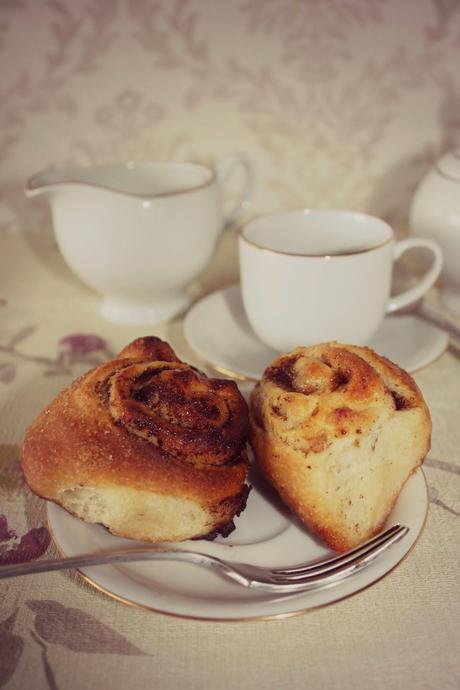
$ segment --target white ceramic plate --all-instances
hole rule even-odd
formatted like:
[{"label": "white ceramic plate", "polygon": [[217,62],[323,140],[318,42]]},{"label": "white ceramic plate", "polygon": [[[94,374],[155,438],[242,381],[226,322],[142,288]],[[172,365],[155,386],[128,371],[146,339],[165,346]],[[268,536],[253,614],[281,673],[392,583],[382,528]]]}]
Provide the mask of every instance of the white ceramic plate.
[{"label": "white ceramic plate", "polygon": [[[260,379],[267,365],[279,354],[264,345],[253,332],[245,314],[239,286],[235,285],[217,291],[197,302],[190,310],[184,320],[184,334],[189,344],[199,357],[220,372],[233,377],[252,380]],[[369,346],[407,371],[414,372],[429,364],[444,352],[448,344],[448,335],[436,327],[413,315],[387,316],[381,327]]]},{"label": "white ceramic plate", "polygon": [[[244,620],[287,617],[335,602],[350,596],[371,585],[391,571],[412,548],[424,526],[428,504],[425,477],[419,469],[407,482],[388,521],[388,526],[397,522],[409,526],[410,532],[378,560],[340,584],[322,591],[276,596],[247,589],[199,566],[182,563],[157,562],[94,566],[80,571],[92,585],[118,600],[160,612],[183,617],[216,620]],[[258,475],[251,477],[253,486],[246,509],[236,522],[238,528],[227,538],[210,542],[203,540],[182,543],[182,549],[187,547],[232,560],[268,566],[279,566],[310,561],[331,553],[290,516],[271,490]],[[103,527],[84,523],[54,504],[48,503],[48,521],[51,533],[60,552],[67,556],[137,545],[139,543],[112,536]]]}]

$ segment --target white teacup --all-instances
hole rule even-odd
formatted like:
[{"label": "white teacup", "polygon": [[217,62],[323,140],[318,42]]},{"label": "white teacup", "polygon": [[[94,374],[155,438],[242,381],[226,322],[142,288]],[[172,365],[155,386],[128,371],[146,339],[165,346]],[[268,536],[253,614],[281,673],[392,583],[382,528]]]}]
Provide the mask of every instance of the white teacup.
[{"label": "white teacup", "polygon": [[[381,219],[366,214],[339,210],[301,209],[262,216],[251,221],[242,228],[239,239],[241,286],[243,302],[250,323],[258,337],[267,345],[278,351],[287,351],[296,346],[335,340],[351,344],[364,344],[372,338],[385,316],[417,301],[432,287],[442,268],[442,253],[437,244],[428,239],[413,238],[396,241],[391,227]],[[411,248],[429,249],[434,258],[428,270],[415,286],[390,297],[393,262]]]},{"label": "white teacup", "polygon": [[[89,286],[103,295],[101,312],[104,317],[114,322],[134,324],[159,322],[172,317],[186,308],[191,300],[188,288],[210,261],[222,228],[237,218],[242,210],[249,206],[253,188],[253,170],[249,159],[244,154],[235,154],[220,161],[215,170],[202,165],[187,163],[131,163],[51,170],[37,174],[28,181],[25,192],[30,197],[45,193],[51,205],[56,239],[62,255],[72,270]],[[224,212],[222,185],[237,165],[244,167],[245,179],[241,194],[230,211]]]}]

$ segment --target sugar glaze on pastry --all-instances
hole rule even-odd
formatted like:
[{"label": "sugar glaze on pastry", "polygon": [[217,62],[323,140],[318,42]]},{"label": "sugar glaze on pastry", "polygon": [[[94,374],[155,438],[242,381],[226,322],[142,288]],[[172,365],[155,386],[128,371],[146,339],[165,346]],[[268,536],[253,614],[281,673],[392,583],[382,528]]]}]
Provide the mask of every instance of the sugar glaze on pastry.
[{"label": "sugar glaze on pastry", "polygon": [[244,507],[248,489],[245,484],[248,470],[248,461],[245,447],[248,433],[248,413],[246,403],[233,382],[207,378],[195,369],[180,361],[168,344],[155,337],[145,337],[135,341],[123,349],[117,357],[82,376],[63,392],[40,414],[27,431],[22,448],[22,466],[27,483],[36,494],[53,501],[87,522],[104,524],[114,535],[155,542],[183,540],[230,532],[234,526],[233,519]]},{"label": "sugar glaze on pastry", "polygon": [[411,376],[391,362],[368,348],[334,343],[327,343],[316,346],[299,348],[274,360],[252,392],[250,400],[250,441],[258,463],[283,500],[310,530],[316,533],[334,550],[344,551],[366,540],[382,528],[408,477],[421,465],[430,447],[431,421],[428,409],[419,390]]}]

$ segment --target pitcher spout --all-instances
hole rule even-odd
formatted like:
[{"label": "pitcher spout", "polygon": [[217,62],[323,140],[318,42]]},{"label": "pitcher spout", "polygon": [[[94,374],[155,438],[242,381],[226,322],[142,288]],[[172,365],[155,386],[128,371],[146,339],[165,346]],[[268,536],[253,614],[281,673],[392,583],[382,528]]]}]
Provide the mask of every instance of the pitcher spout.
[{"label": "pitcher spout", "polygon": [[24,190],[26,196],[30,198],[51,192],[53,190],[58,186],[68,184],[72,182],[70,171],[57,170],[53,169],[49,169],[35,174],[27,180]]}]

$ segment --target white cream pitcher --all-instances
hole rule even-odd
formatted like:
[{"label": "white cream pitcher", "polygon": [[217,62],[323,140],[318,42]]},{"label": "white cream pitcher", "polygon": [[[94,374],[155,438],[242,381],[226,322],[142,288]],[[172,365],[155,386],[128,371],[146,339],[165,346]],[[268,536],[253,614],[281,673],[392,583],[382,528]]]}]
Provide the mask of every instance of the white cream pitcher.
[{"label": "white cream pitcher", "polygon": [[[222,229],[235,221],[250,204],[254,185],[253,165],[245,154],[233,154],[220,161],[214,169],[191,163],[133,163],[91,166],[86,168],[51,169],[37,174],[28,180],[25,190],[27,197],[45,195],[51,207],[55,235],[60,250],[67,264],[82,281],[102,295],[101,315],[112,322],[128,324],[156,323],[171,318],[186,309],[192,299],[187,289],[210,262]],[[242,166],[244,177],[241,194],[229,211],[224,211],[223,184],[237,166]]]}]

